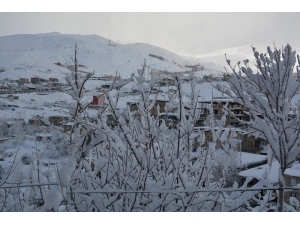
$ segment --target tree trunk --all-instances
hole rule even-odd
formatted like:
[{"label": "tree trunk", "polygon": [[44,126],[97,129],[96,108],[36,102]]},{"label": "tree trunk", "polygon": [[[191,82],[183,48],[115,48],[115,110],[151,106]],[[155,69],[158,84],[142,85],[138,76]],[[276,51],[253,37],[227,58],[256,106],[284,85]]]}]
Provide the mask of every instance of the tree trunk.
[{"label": "tree trunk", "polygon": [[281,169],[279,171],[279,188],[277,204],[277,211],[279,212],[283,212],[284,210],[284,206],[283,208],[284,202],[284,185],[285,187],[283,175],[284,171],[285,170]]},{"label": "tree trunk", "polygon": [[281,183],[279,185],[280,190],[279,188],[279,193],[277,205],[278,212],[283,212],[283,208],[284,196],[284,190],[282,189],[283,187]]}]

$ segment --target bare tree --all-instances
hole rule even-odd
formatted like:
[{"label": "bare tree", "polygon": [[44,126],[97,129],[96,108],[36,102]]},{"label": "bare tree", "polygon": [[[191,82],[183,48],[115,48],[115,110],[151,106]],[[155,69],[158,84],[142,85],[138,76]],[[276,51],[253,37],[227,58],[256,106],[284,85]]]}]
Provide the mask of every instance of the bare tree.
[{"label": "bare tree", "polygon": [[[273,52],[269,46],[267,49],[269,54],[259,54],[253,46],[253,50],[256,61],[257,72],[255,72],[248,66],[249,60],[244,60],[244,66],[240,66],[240,62],[238,62],[238,71],[232,67],[229,59],[227,61],[232,70],[226,77],[230,87],[230,89],[217,84],[216,88],[230,96],[238,103],[245,106],[252,118],[249,122],[240,120],[229,110],[227,110],[230,116],[234,117],[240,122],[247,125],[252,128],[256,135],[263,135],[269,144],[269,164],[274,157],[280,164],[279,174],[278,209],[279,212],[284,211],[284,190],[285,184],[283,176],[285,170],[291,166],[300,155],[300,124],[299,105],[295,105],[298,107],[296,116],[290,113],[292,106],[292,99],[299,93],[300,87],[300,83],[299,79],[300,73],[298,65],[297,68],[297,77],[293,76],[293,70],[295,69],[296,57],[296,52],[292,50],[291,46],[288,45],[280,50],[275,47]],[[299,65],[299,54],[298,57],[297,55]]]},{"label": "bare tree", "polygon": [[[65,166],[58,170],[57,177],[59,188],[54,188],[45,193],[45,201],[44,210],[56,210],[63,201],[67,211],[231,211],[240,210],[257,193],[246,194],[239,191],[233,194],[228,194],[221,191],[225,184],[224,178],[214,179],[212,171],[217,165],[214,142],[209,143],[209,148],[202,151],[201,146],[195,151],[193,144],[198,135],[193,132],[195,123],[200,115],[200,110],[196,108],[198,97],[195,91],[195,79],[191,73],[191,92],[188,103],[183,102],[182,80],[180,75],[173,75],[178,89],[177,94],[169,95],[165,109],[167,113],[175,110],[180,121],[175,128],[168,129],[163,119],[160,123],[161,110],[157,102],[158,94],[154,95],[150,93],[158,79],[154,78],[147,83],[143,72],[139,72],[139,76],[135,76],[140,99],[137,102],[137,112],[131,112],[128,108],[124,111],[118,107],[122,90],[113,89],[123,86],[132,79],[115,81],[105,94],[108,101],[108,108],[99,112],[97,116],[91,117],[86,110],[86,105],[82,104],[84,92],[83,84],[90,77],[86,76],[82,82],[79,76],[65,77],[72,87],[70,93],[74,101],[71,111],[75,123],[71,136],[68,157]],[[107,113],[111,113],[118,126],[114,129],[106,124]],[[260,182],[256,187],[261,187],[264,182]],[[219,190],[211,193],[210,189]],[[55,201],[51,196],[58,196]],[[152,114],[155,107],[156,113]]]},{"label": "bare tree", "polygon": [[[71,74],[65,77],[71,88],[68,92],[72,98],[70,113],[72,117],[73,125],[70,136],[67,156],[67,160],[55,166],[55,185],[48,185],[50,175],[53,171],[53,167],[49,167],[48,171],[41,171],[41,157],[45,151],[36,151],[36,160],[32,164],[32,175],[27,178],[31,185],[25,188],[23,196],[19,194],[24,178],[18,177],[20,186],[16,188],[6,187],[4,192],[0,190],[0,207],[6,211],[158,211],[242,211],[249,207],[250,199],[261,204],[252,210],[261,211],[268,200],[268,194],[262,201],[256,197],[258,189],[266,185],[266,181],[262,180],[256,184],[250,192],[240,191],[235,181],[231,189],[223,189],[226,185],[226,178],[222,176],[218,178],[214,176],[213,170],[219,166],[216,153],[216,140],[220,138],[220,132],[216,131],[212,125],[213,140],[209,142],[209,148],[195,147],[193,142],[199,138],[202,144],[205,136],[203,132],[197,133],[193,132],[195,122],[199,119],[201,110],[197,108],[198,95],[195,91],[195,80],[194,75],[190,73],[191,85],[191,91],[187,96],[188,101],[184,103],[184,94],[181,76],[177,74],[172,75],[176,82],[177,92],[168,94],[165,109],[161,108],[158,103],[159,94],[150,94],[158,80],[154,78],[147,82],[142,69],[136,77],[138,94],[137,111],[133,113],[128,107],[124,110],[119,107],[122,91],[120,87],[132,81],[133,76],[126,80],[116,78],[108,90],[104,94],[108,102],[108,107],[100,110],[92,117],[86,107],[91,103],[85,100],[85,84],[94,74],[80,75],[75,46],[75,65]],[[172,112],[176,114],[179,121],[175,127],[169,128],[161,116]],[[223,142],[219,145],[228,152],[236,141]],[[116,124],[115,128],[108,126],[107,119],[107,114],[112,114]],[[248,179],[241,188],[246,188],[251,179]],[[222,175],[226,172],[227,165],[224,165]]]}]

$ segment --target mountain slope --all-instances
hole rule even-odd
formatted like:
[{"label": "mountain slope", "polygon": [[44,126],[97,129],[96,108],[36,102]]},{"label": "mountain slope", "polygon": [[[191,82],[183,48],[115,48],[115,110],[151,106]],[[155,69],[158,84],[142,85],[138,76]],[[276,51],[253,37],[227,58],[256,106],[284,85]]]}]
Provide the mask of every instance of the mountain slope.
[{"label": "mountain slope", "polygon": [[[123,45],[112,42],[105,38],[95,35],[80,35],[53,33],[48,33],[44,34],[37,34],[31,35],[27,34],[15,35],[0,37],[0,67],[5,67],[6,71],[0,74],[0,80],[7,77],[17,79],[21,77],[29,78],[35,76],[39,76],[43,78],[56,77],[62,80],[65,73],[70,71],[66,68],[54,64],[58,62],[65,65],[72,64],[72,58],[74,54],[75,41],[78,47],[78,59],[80,64],[84,66],[82,70],[88,72],[95,71],[96,76],[109,75],[115,75],[117,70],[124,78],[129,77],[131,73],[137,73],[137,69],[141,67],[145,59],[149,68],[161,71],[180,72],[189,70],[185,65],[194,65],[202,62],[198,59],[184,57],[158,47],[140,43]],[[218,71],[223,69],[209,62],[203,66],[207,67],[207,74],[222,74]]]},{"label": "mountain slope", "polygon": [[[255,60],[253,52],[251,45],[249,44],[250,45],[240,46],[241,47],[228,48],[217,51],[211,53],[194,56],[197,58],[205,62],[212,62],[219,66],[223,68],[223,71],[225,71],[224,67],[225,68],[230,71],[230,67],[228,65],[226,61],[226,59],[230,60],[231,66],[235,66],[239,60],[242,63],[244,59],[249,59],[249,66],[253,69],[257,69],[254,65]],[[256,50],[261,53],[266,53],[267,51],[267,45],[259,44],[254,44],[252,45]],[[226,58],[224,57],[226,53]]]}]

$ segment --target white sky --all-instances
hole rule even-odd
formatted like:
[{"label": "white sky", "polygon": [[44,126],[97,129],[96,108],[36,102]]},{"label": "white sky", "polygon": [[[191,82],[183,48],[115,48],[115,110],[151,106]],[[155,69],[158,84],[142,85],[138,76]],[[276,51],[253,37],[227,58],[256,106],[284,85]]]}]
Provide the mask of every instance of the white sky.
[{"label": "white sky", "polygon": [[[287,12],[283,13],[260,12],[252,13],[247,12],[239,13],[231,13],[227,12],[215,13],[202,12],[194,13],[189,12],[177,13],[170,12],[156,13],[139,12],[149,10],[168,11],[175,7],[175,11],[185,11],[187,5],[191,11],[204,8],[222,10],[241,11],[248,9],[256,9],[259,4],[260,8],[262,4],[258,1],[245,2],[242,7],[239,1],[216,1],[211,1],[210,5],[196,1],[179,1],[179,5],[169,3],[160,4],[161,1],[143,1],[141,9],[137,6],[141,5],[140,1],[126,1],[105,3],[101,2],[96,5],[89,5],[90,1],[76,1],[71,5],[65,5],[58,1],[50,1],[42,8],[31,8],[27,0],[24,6],[18,4],[17,9],[12,1],[8,7],[9,11],[15,11],[10,9],[38,11],[34,13],[28,12],[19,13],[0,12],[0,36],[19,34],[30,34],[52,32],[79,34],[96,34],[123,43],[143,42],[162,47],[179,54],[186,55],[194,55],[206,53],[222,49],[250,44],[260,43],[272,45],[274,41],[278,47],[287,43],[298,45],[300,34],[297,24],[300,20],[300,13]],[[107,7],[108,11],[135,11],[137,12],[113,13],[108,12],[62,13],[37,12],[50,10],[69,11],[80,11],[86,10],[86,5],[92,11],[98,8],[104,11]]]}]

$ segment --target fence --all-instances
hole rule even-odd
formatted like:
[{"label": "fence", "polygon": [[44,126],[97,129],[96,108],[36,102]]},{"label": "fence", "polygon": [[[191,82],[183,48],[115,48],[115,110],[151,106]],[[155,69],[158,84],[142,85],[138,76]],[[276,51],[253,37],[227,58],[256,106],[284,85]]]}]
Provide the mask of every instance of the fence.
[{"label": "fence", "polygon": [[[291,190],[300,190],[300,187],[285,187],[281,188],[277,187],[250,188],[202,188],[197,190],[193,189],[186,189],[182,190],[178,189],[168,190],[155,189],[151,190],[142,190],[138,191],[130,190],[127,191],[118,189],[104,190],[75,190],[67,191],[66,194],[81,194],[84,196],[88,195],[89,196],[93,196],[93,194],[108,194],[109,196],[115,194],[125,194],[118,196],[123,196],[126,194],[141,194],[141,196],[149,194],[164,194],[178,195],[180,200],[180,195],[184,194],[203,193],[214,193],[219,192],[231,194],[234,192],[240,192],[241,194],[244,192],[249,192],[249,191],[261,193],[264,191],[268,191]],[[49,186],[58,186],[58,184],[56,183],[12,183],[0,186],[0,190],[7,189],[33,187],[48,186],[49,190],[50,190]],[[273,202],[273,208],[275,208],[275,202]]]}]

